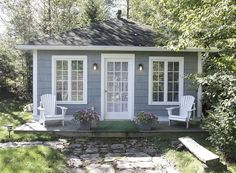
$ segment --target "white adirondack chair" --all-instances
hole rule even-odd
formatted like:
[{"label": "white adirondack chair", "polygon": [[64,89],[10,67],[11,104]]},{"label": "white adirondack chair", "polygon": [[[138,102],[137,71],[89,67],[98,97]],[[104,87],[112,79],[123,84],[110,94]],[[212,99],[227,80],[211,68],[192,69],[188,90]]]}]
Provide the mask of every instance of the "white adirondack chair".
[{"label": "white adirondack chair", "polygon": [[[64,125],[64,118],[67,108],[65,107],[60,106],[56,106],[56,97],[54,95],[50,94],[46,94],[41,96],[40,106],[38,108],[39,112],[40,110],[40,115],[39,122],[43,124],[44,127],[45,125],[45,121],[61,120],[62,122],[63,127]],[[62,112],[60,115],[56,114],[56,108],[60,108]]]},{"label": "white adirondack chair", "polygon": [[[194,97],[190,95],[185,95],[187,96],[183,96],[180,100],[180,106],[176,107],[165,108],[168,112],[169,118],[169,126],[171,125],[171,121],[177,121],[186,122],[186,128],[189,128],[189,123],[192,113],[195,114],[195,109],[196,111],[194,100],[195,102],[195,97]],[[179,109],[179,115],[173,115],[173,110],[175,109]]]}]

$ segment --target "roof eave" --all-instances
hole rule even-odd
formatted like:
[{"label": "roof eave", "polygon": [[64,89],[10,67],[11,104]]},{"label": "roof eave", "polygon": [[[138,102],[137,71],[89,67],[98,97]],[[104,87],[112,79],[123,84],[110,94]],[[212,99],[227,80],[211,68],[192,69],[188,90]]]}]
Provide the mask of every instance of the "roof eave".
[{"label": "roof eave", "polygon": [[[78,46],[60,45],[17,45],[15,46],[17,49],[26,50],[90,50],[97,51],[95,50],[110,51],[176,51],[174,50],[169,49],[166,47],[150,47],[132,46]],[[180,52],[219,52],[219,49],[213,47],[209,49],[196,48],[192,47],[187,47],[186,49],[178,50]]]}]

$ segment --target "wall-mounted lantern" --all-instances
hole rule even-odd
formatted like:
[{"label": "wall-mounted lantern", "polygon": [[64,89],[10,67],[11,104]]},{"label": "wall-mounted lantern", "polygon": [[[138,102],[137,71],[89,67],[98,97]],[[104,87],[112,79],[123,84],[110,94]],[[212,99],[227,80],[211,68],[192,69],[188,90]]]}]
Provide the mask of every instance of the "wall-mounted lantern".
[{"label": "wall-mounted lantern", "polygon": [[98,68],[98,66],[95,62],[93,65],[93,69],[95,72]]},{"label": "wall-mounted lantern", "polygon": [[139,67],[139,71],[143,71],[143,65],[141,64],[139,64],[138,69]]}]

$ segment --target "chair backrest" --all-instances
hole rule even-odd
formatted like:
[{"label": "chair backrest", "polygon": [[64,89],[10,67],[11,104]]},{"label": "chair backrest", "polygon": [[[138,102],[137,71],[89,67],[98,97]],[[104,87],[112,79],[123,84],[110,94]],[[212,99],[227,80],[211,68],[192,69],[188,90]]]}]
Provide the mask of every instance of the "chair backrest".
[{"label": "chair backrest", "polygon": [[196,98],[190,95],[186,95],[186,96],[181,97],[180,104],[180,110],[179,115],[183,117],[187,117],[188,115],[188,111],[190,111],[192,109],[195,99]]},{"label": "chair backrest", "polygon": [[56,105],[56,97],[54,95],[50,94],[44,94],[46,95],[42,95],[41,98],[41,103],[43,107],[45,110],[45,115],[55,115]]}]

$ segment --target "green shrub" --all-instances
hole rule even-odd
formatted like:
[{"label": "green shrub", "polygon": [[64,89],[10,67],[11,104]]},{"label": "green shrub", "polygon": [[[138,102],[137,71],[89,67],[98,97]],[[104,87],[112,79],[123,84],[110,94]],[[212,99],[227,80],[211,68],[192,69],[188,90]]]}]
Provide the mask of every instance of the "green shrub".
[{"label": "green shrub", "polygon": [[236,160],[236,74],[227,74],[224,72],[219,72],[212,75],[208,75],[204,77],[196,77],[195,80],[202,85],[204,90],[203,95],[203,102],[206,106],[206,117],[204,121],[204,125],[209,131],[210,135],[209,139],[213,145],[214,145],[219,149],[223,151],[228,159]]}]

